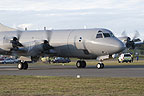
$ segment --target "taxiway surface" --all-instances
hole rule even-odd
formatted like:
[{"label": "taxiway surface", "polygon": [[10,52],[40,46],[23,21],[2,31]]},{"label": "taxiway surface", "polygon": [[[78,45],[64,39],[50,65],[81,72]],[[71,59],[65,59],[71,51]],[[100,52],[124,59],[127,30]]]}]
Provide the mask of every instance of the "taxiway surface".
[{"label": "taxiway surface", "polygon": [[74,66],[70,66],[54,65],[38,65],[32,64],[34,65],[30,65],[28,70],[18,70],[16,65],[9,65],[11,66],[4,65],[6,66],[2,65],[0,67],[0,75],[26,75],[43,76],[75,76],[80,75],[82,77],[144,77],[144,65],[106,65],[104,69],[98,69],[94,66],[87,66],[87,68],[81,69],[79,69]]}]

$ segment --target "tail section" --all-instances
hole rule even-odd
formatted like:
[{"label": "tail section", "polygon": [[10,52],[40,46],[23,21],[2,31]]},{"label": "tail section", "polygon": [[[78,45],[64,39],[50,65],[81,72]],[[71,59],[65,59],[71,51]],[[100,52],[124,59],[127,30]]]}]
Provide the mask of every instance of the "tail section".
[{"label": "tail section", "polygon": [[17,29],[11,28],[0,23],[0,32],[11,31],[17,31]]}]

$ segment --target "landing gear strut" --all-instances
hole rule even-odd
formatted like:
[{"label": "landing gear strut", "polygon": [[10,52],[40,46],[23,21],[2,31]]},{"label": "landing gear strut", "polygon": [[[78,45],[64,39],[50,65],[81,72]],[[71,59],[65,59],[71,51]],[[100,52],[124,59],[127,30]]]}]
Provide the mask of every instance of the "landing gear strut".
[{"label": "landing gear strut", "polygon": [[28,69],[28,64],[25,60],[24,62],[20,62],[17,66],[18,69],[21,70],[23,69],[26,70]]},{"label": "landing gear strut", "polygon": [[86,66],[86,62],[84,61],[78,60],[76,64],[77,68],[85,68]]},{"label": "landing gear strut", "polygon": [[101,62],[99,63],[95,66],[99,69],[103,69],[104,68],[104,64]]}]

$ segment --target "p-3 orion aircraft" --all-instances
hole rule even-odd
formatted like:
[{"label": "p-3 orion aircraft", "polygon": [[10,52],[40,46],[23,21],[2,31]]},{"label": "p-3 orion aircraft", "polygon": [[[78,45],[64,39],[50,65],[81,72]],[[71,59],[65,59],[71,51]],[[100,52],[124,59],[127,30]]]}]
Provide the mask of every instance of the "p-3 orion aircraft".
[{"label": "p-3 orion aircraft", "polygon": [[[55,30],[46,30],[46,28],[43,30],[27,30],[23,31],[11,28],[0,24],[0,54],[3,55],[18,56],[22,56],[31,57],[32,62],[33,61],[38,61],[41,56],[45,56],[46,55],[50,56],[69,57],[79,58],[79,59],[76,63],[77,68],[85,68],[87,63],[83,60],[88,59],[95,59],[99,58],[100,61],[104,59],[106,55],[107,56],[111,56],[113,54],[118,53],[124,50],[125,49],[125,45],[116,37],[115,37],[111,31],[103,28],[85,29],[75,29]],[[17,67],[20,70],[24,69],[28,69],[28,64],[26,61],[22,61],[24,62],[19,63]],[[100,62],[95,66],[99,69],[104,68],[104,63]]]}]

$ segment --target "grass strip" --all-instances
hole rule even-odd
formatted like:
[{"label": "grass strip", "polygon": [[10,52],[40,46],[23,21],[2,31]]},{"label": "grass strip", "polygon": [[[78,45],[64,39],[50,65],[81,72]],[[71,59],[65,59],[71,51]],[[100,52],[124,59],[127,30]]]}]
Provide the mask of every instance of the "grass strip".
[{"label": "grass strip", "polygon": [[0,76],[0,96],[50,96],[48,95],[53,96],[143,96],[144,94],[144,78],[99,78],[93,77],[87,78],[89,77],[83,77],[78,79],[75,77],[62,77],[44,76]]}]

